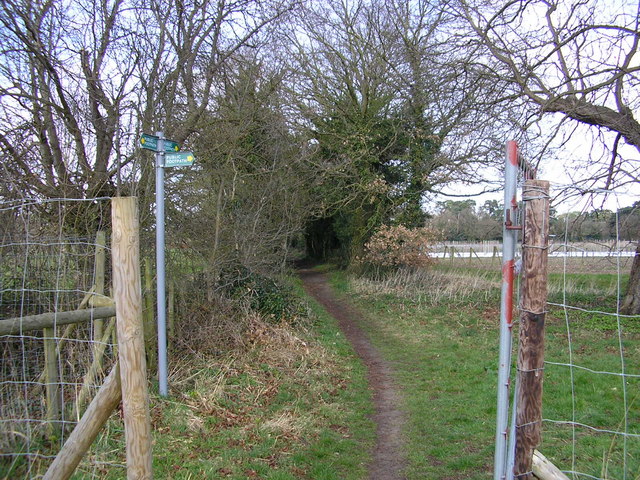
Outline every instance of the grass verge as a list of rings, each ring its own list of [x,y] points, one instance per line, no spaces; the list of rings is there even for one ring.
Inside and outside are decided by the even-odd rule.
[[[295,282],[294,290],[308,307],[308,315],[294,324],[267,322],[254,313],[242,335],[242,346],[206,355],[173,351],[170,363],[170,399],[160,398],[153,387],[151,394],[151,414],[153,437],[153,466],[155,478],[205,479],[210,478],[283,480],[303,479],[326,480],[358,480],[364,477],[375,435],[375,426],[370,419],[373,408],[364,365],[359,361],[333,319],[314,300],[307,298],[299,282]],[[114,414],[72,478],[77,479],[99,478],[126,479],[123,425],[118,413]],[[0,478],[33,478],[20,473],[18,465],[0,465]]]

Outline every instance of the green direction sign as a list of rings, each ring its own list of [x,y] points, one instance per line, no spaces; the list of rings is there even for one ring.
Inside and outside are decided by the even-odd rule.
[[[165,167],[186,166],[191,166],[195,159],[193,152],[179,152],[177,153],[167,153],[165,156]]]
[[[157,136],[150,135],[146,134],[142,134],[142,135],[140,139],[141,148],[157,151],[157,143],[159,139]]]
[[[158,152],[158,145],[159,137],[154,135],[142,134],[140,139],[140,143],[142,148],[147,149]],[[179,152],[179,147],[178,143],[171,140],[165,139],[164,142],[164,152]]]
[[[165,139],[164,142],[164,151],[167,152],[178,152],[180,149],[178,143],[170,140]]]

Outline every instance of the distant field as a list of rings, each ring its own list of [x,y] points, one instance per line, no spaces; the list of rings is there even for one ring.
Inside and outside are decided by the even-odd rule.
[[[565,243],[552,239],[549,246],[549,259],[562,259],[566,258],[583,260],[592,259],[602,260],[597,266],[609,269],[617,264],[617,260],[625,261],[635,255],[636,242],[622,241],[617,243],[613,241]],[[442,259],[490,259],[494,260],[502,257],[502,243],[495,241],[474,243],[464,242],[445,242],[437,244],[430,251],[431,256]]]
[[[634,257],[630,254],[625,256],[591,256],[593,255],[562,257],[550,256],[549,259],[548,269],[549,273],[605,273],[616,274],[619,268],[621,273],[626,274],[629,272]],[[501,257],[483,256],[478,255],[468,250],[465,252],[456,253],[452,258],[449,254],[445,257],[440,257],[438,261],[439,265],[443,266],[453,266],[457,268],[469,268],[485,270],[494,270],[499,272],[501,267]]]
[[[636,241],[622,240],[618,242],[612,240],[596,241],[570,242],[566,243],[557,238],[550,238],[550,251],[557,252],[565,249],[569,251],[582,252],[606,252],[610,253],[618,251],[623,252],[634,252],[636,247]],[[444,252],[446,247],[448,252],[450,247],[454,247],[457,251],[463,252],[467,252],[471,249],[478,253],[485,253],[493,254],[495,247],[500,252],[503,244],[499,241],[467,242],[465,241],[443,241],[434,246],[433,251],[439,253]]]

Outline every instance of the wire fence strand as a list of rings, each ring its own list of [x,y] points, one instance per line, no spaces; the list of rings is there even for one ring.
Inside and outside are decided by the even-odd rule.
[[[550,333],[554,338],[553,346],[546,356],[543,431],[543,448],[558,449],[556,463],[571,479],[621,480],[636,479],[640,468],[640,410],[637,403],[640,393],[640,316],[620,314],[626,280],[633,255],[628,253],[630,249],[619,237],[620,218],[616,212],[614,221],[616,237],[606,258],[608,263],[598,268],[595,263],[588,266],[570,252],[584,247],[575,247],[568,214],[565,218],[564,235],[558,242],[560,247],[561,270],[550,275],[550,283],[560,283],[560,288],[554,290],[548,303],[551,327]]]

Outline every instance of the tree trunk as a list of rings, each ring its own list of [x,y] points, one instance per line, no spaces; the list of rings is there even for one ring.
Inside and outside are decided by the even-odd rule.
[[[631,315],[635,315],[640,314],[640,241],[639,240],[632,265],[630,274],[628,287],[620,310],[622,314]]]

